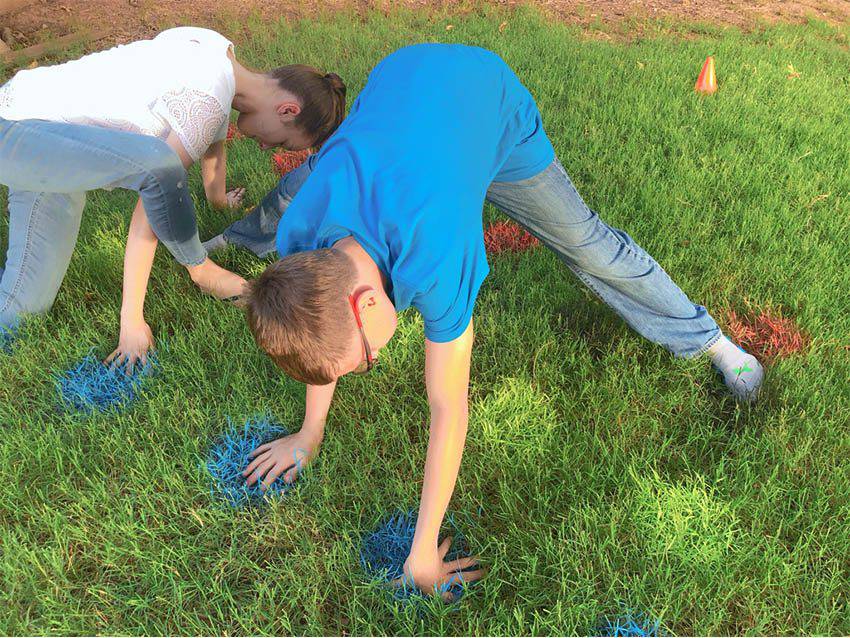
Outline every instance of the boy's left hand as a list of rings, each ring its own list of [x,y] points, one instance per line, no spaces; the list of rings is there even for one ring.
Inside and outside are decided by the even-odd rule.
[[[482,569],[470,571],[460,571],[467,568],[478,566],[478,559],[474,557],[466,557],[448,561],[443,560],[451,547],[452,537],[447,537],[432,556],[426,557],[410,554],[403,567],[404,576],[391,582],[395,586],[403,586],[412,582],[423,594],[432,595],[440,593],[443,588],[447,590],[456,584],[467,584],[480,579],[486,572]],[[455,598],[449,591],[441,592],[441,597],[447,602],[451,602]]]

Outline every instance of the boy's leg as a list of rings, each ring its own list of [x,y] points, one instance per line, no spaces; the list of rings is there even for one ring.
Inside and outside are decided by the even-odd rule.
[[[23,315],[45,312],[51,307],[67,270],[76,241],[85,200],[85,193],[53,193],[17,191],[11,190],[8,201],[10,219],[8,248],[4,269],[0,270],[0,332],[15,327]]]
[[[34,120],[8,121],[0,119],[0,182],[15,190],[32,192],[77,193],[100,188],[122,187],[138,191],[154,233],[180,263],[187,266],[200,264],[207,258],[199,239],[194,208],[189,192],[186,172],[175,152],[165,142],[153,137],[95,127]]]
[[[318,155],[312,153],[302,165],[283,175],[274,189],[267,194],[258,206],[246,216],[227,227],[223,232],[204,243],[206,250],[210,252],[223,248],[230,244],[246,248],[259,257],[263,257],[274,252],[276,248],[276,234],[278,223],[282,215],[300,188],[312,172]]]
[[[692,303],[655,260],[640,247],[626,232],[609,226],[590,210],[577,192],[557,158],[546,170],[534,177],[517,182],[493,182],[486,198],[534,234],[548,247],[592,290],[642,336],[662,346],[678,357],[689,358],[709,351],[724,376],[725,382],[737,398],[753,399],[763,378],[763,371],[755,358],[739,351],[731,357],[725,347],[726,341],[716,323],[704,307]]]

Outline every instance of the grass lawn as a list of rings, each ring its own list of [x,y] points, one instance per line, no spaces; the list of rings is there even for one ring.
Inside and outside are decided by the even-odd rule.
[[[849,28],[809,25],[760,28],[748,34],[705,27],[642,29],[635,37],[591,38],[526,11],[508,14],[484,9],[461,16],[339,16],[295,24],[241,24],[240,55],[258,68],[302,60],[336,71],[348,82],[352,101],[373,65],[398,46],[421,41],[470,42],[498,51],[537,98],[549,136],[578,189],[608,223],[625,229],[655,257],[690,296],[722,319],[726,310],[772,309],[792,318],[813,339],[807,352],[771,362],[762,401],[744,410],[725,396],[706,359],[681,361],[639,337],[593,296],[546,249],[496,256],[478,302],[468,443],[450,512],[490,572],[454,610],[439,607],[421,615],[365,584],[358,557],[360,537],[390,512],[417,506],[428,436],[421,321],[414,312],[403,313],[397,338],[382,356],[382,371],[368,379],[344,378],[339,385],[321,455],[297,489],[266,510],[232,511],[211,501],[203,461],[212,441],[228,424],[265,411],[297,429],[303,412],[303,387],[280,374],[254,344],[240,310],[202,296],[162,248],[155,263],[146,309],[160,348],[161,372],[127,411],[87,417],[59,410],[52,374],[74,365],[92,349],[104,356],[117,344],[123,245],[135,195],[121,191],[90,193],[76,252],[52,314],[27,323],[10,354],[0,354],[0,554],[0,633],[582,634],[592,631],[600,615],[627,607],[646,612],[674,634],[850,634],[850,390],[850,300]],[[247,139],[229,143],[229,182],[247,187],[247,201],[254,204],[276,183],[270,156]],[[238,215],[209,209],[196,169],[191,176],[204,239]],[[693,94],[693,83],[707,54],[716,55],[720,92],[708,99]],[[265,263],[231,249],[218,260],[245,275],[257,275]]]

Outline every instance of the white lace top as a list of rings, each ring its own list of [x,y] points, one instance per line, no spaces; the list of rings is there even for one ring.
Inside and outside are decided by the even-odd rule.
[[[162,32],[154,38],[116,47],[63,64],[20,71],[0,89],[0,117],[9,120],[36,119],[91,125],[155,136],[164,140],[173,130],[191,157],[197,161],[214,141],[225,139],[230,110],[235,92],[235,81],[232,64],[226,54],[233,43],[214,31],[192,27],[181,27]]]

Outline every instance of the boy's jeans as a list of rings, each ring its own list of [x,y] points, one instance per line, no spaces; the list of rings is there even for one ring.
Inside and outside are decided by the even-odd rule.
[[[693,304],[655,260],[633,241],[627,233],[607,225],[583,201],[559,161],[555,159],[546,170],[531,178],[515,182],[493,182],[488,190],[487,199],[541,240],[551,250],[592,290],[642,336],[662,346],[678,357],[689,358],[703,353],[721,337],[720,329],[704,307]],[[228,227],[223,234],[227,242],[245,247],[261,257],[274,251],[277,222],[310,173],[315,162],[314,154],[305,164],[285,175],[279,183],[249,215]]]
[[[99,188],[122,187],[138,191],[154,233],[182,265],[196,265],[204,261],[206,253],[199,240],[194,207],[188,191],[186,172],[176,153],[165,142],[153,137],[95,127],[36,120],[7,121],[0,118],[0,183],[9,187],[9,242],[5,266],[0,271],[0,332],[15,325],[23,314],[44,312],[51,307],[66,272],[76,242],[87,191]]]

